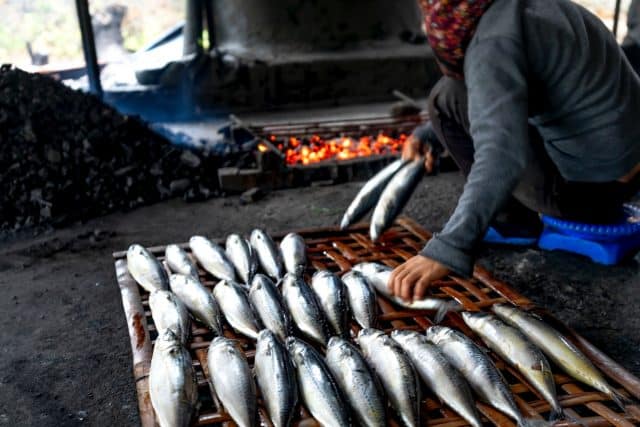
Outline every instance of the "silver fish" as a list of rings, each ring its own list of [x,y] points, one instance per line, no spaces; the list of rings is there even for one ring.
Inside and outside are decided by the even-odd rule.
[[[189,244],[193,254],[197,260],[204,269],[215,277],[221,280],[226,280],[235,281],[236,277],[233,265],[229,260],[221,247],[205,237],[201,236],[194,236],[190,239]]]
[[[149,373],[149,394],[156,416],[156,420],[161,427],[185,427],[189,426],[197,404],[198,393],[195,373],[189,353],[183,346],[175,334],[171,330],[167,330],[155,341]]]
[[[290,360],[286,347],[278,341],[275,334],[268,330],[262,330],[259,335],[256,347],[254,368],[256,376],[256,380],[261,392],[270,419],[274,427],[286,427],[290,425],[294,416],[298,397],[295,370]]]
[[[370,237],[373,242],[377,241],[384,231],[388,229],[402,210],[412,195],[424,174],[424,160],[421,158],[404,166],[393,177],[386,186],[379,199],[373,213],[370,228]]]
[[[226,240],[226,253],[228,258],[233,264],[238,275],[244,284],[250,284],[253,277],[257,270],[257,261],[250,245],[244,238],[237,234],[230,234]]]
[[[192,314],[197,319],[219,336],[223,334],[222,317],[219,305],[210,291],[205,288],[198,280],[191,276],[176,274],[170,275],[170,288]]]
[[[546,400],[551,404],[553,411],[550,419],[557,419],[562,416],[563,410],[557,398],[556,386],[549,363],[538,347],[534,345],[517,329],[506,324],[492,314],[479,312],[463,312],[462,317],[465,322],[483,341],[489,348],[517,369]]]
[[[403,330],[394,330],[391,336],[403,349],[413,363],[417,371],[429,389],[463,418],[473,427],[482,427],[482,422],[479,414],[475,406],[475,402],[468,384],[461,375],[450,363],[438,347],[428,342],[425,336],[415,331]]]
[[[282,291],[285,303],[297,328],[309,339],[325,347],[329,337],[327,329],[326,319],[323,311],[314,293],[308,285],[302,280],[289,273],[283,279]]]
[[[132,244],[127,251],[127,266],[131,275],[137,283],[150,293],[156,290],[167,290],[169,286],[167,274],[165,270],[158,260],[145,248],[138,244]]]
[[[312,276],[311,286],[316,295],[334,335],[345,337],[349,335],[348,322],[348,307],[343,283],[339,277],[328,271],[318,271]]]
[[[492,308],[493,312],[505,322],[519,329],[530,341],[541,349],[554,363],[560,367],[570,376],[606,394],[623,408],[628,404],[628,399],[622,395],[609,384],[603,375],[581,351],[563,335],[536,316],[525,312],[507,304],[495,304]]]
[[[250,236],[250,243],[264,272],[274,280],[278,281],[284,276],[284,268],[282,259],[282,255],[279,248],[268,234],[262,230],[258,229],[254,229]]]
[[[257,274],[253,279],[249,294],[249,299],[262,324],[269,330],[275,334],[283,341],[292,334],[292,327],[288,312],[280,294],[277,288],[269,278],[261,274]]]
[[[386,403],[379,388],[380,384],[360,353],[354,345],[339,337],[332,337],[329,342],[326,355],[326,361],[328,366],[345,397],[353,410],[360,425],[368,427],[382,427],[386,425],[386,416],[385,411]]]
[[[321,355],[309,345],[303,341],[290,336],[287,340],[287,347],[296,370],[299,390],[300,394],[305,405],[311,414],[322,426],[331,427],[342,427],[351,425],[348,409],[337,385]]]
[[[513,419],[522,427],[531,425],[534,421],[524,418],[517,406],[508,384],[498,369],[482,349],[470,339],[458,331],[442,326],[434,326],[427,329],[426,335],[427,339],[439,347],[451,363],[466,379],[481,399]]]
[[[361,330],[357,339],[359,345],[367,362],[373,369],[381,381],[392,407],[396,410],[405,426],[410,427],[420,425],[420,407],[421,403],[419,379],[411,362],[400,346],[382,331],[370,328]]]
[[[303,238],[299,235],[295,233],[288,233],[280,243],[280,247],[285,267],[287,272],[296,276],[301,277],[304,273],[307,263],[307,259],[306,246]]]
[[[235,331],[252,339],[256,340],[261,327],[251,307],[245,288],[235,282],[223,280],[216,285],[213,290],[213,295],[218,302],[221,308],[225,318],[229,324]]]
[[[197,280],[199,277],[198,269],[193,261],[185,251],[177,245],[171,244],[166,247],[165,252],[165,260],[170,270],[174,273],[191,276]]]
[[[181,301],[172,292],[163,290],[157,290],[152,292],[149,298],[149,304],[155,327],[159,335],[163,335],[166,330],[171,330],[178,338],[183,345],[187,344],[190,333],[190,321],[187,309]]]
[[[375,292],[372,287],[362,274],[357,271],[353,270],[342,276],[351,313],[356,322],[363,328],[371,328],[376,327],[378,315],[378,305]]]
[[[211,384],[218,398],[235,423],[240,427],[251,427],[259,425],[256,394],[256,388],[251,370],[245,356],[234,341],[223,337],[217,337],[210,344],[207,361]]]
[[[393,269],[385,265],[369,262],[354,265],[353,270],[361,273],[377,292],[395,304],[403,308],[415,310],[437,310],[436,322],[445,314],[449,311],[454,311],[459,310],[463,307],[455,301],[439,298],[427,297],[421,300],[417,300],[408,302],[399,297],[392,294],[389,290],[388,285]]]
[[[340,228],[344,230],[354,223],[363,218],[375,205],[386,186],[395,174],[407,163],[400,158],[387,166],[379,172],[366,183],[358,193],[346,211],[341,222]]]

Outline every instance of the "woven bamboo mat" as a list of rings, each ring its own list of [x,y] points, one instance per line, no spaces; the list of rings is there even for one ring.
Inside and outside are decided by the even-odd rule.
[[[309,273],[316,269],[326,269],[340,273],[350,270],[353,265],[367,261],[379,262],[394,267],[411,257],[422,248],[431,235],[412,220],[402,217],[383,237],[380,243],[372,244],[368,237],[368,224],[359,224],[344,232],[336,228],[321,228],[296,231],[305,238],[310,261]],[[485,310],[495,303],[510,302],[526,310],[534,310],[570,338],[606,375],[612,384],[628,395],[640,400],[640,381],[585,340],[504,283],[495,279],[484,269],[476,267],[473,279],[468,280],[453,276],[439,282],[433,291],[434,295],[454,298],[470,310]],[[125,251],[114,253],[117,280],[120,287],[129,331],[133,356],[134,376],[138,396],[141,422],[144,427],[155,426],[154,412],[149,398],[148,379],[153,343],[157,334],[148,307],[148,293],[136,284],[127,271]],[[573,418],[590,427],[640,425],[640,408],[631,408],[626,415],[605,395],[570,379],[554,367],[555,378],[561,404]],[[206,356],[208,345],[213,337],[209,330],[194,321],[190,349],[198,379],[200,410],[194,425],[233,425],[227,414],[220,410],[208,382]],[[551,407],[525,380],[518,372],[507,365],[497,355],[490,353],[496,364],[509,382],[520,409],[528,417],[547,420]],[[382,298],[378,298],[381,310],[380,327],[388,332],[394,329],[408,329],[422,331],[431,324],[435,313],[400,310]],[[460,427],[468,424],[429,393],[424,392],[423,415],[424,425],[442,427]],[[479,402],[478,407],[488,425],[514,427],[514,423],[501,413]],[[441,324],[453,327],[478,340],[466,326],[458,313],[449,313]],[[255,348],[251,341],[227,329],[225,335],[239,341],[251,364]],[[295,425],[302,426],[318,425],[302,407]],[[212,288],[217,281],[202,269],[199,276],[205,286]],[[162,261],[165,246],[148,248]],[[264,424],[269,425],[264,409],[260,407],[260,414]],[[397,420],[391,414],[388,425],[397,426]],[[562,420],[557,426],[575,425]],[[352,330],[356,334],[359,328],[353,323]],[[188,244],[180,244],[185,250],[189,251]],[[281,235],[274,235],[278,241]]]

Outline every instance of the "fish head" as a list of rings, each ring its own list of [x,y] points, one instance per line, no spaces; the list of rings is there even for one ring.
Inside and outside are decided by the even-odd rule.
[[[226,240],[226,245],[227,247],[235,245],[241,244],[245,241],[244,240],[240,235],[234,233],[229,235]]]
[[[138,256],[140,255],[144,256],[148,256],[148,251],[141,245],[137,244],[134,244],[130,245],[127,251],[127,257],[132,256]]]
[[[353,358],[354,346],[344,339],[340,337],[335,336],[329,339],[326,352],[326,358],[336,361],[340,361]]]
[[[394,330],[391,334],[391,338],[395,341],[402,344],[420,341],[421,339],[425,339],[424,335],[421,334],[415,331],[407,330]]]
[[[300,279],[295,275],[291,273],[287,273],[282,280],[282,288],[283,292],[288,289],[295,288],[299,287],[300,285],[299,281]]]
[[[153,308],[153,306],[163,304],[167,302],[173,302],[174,300],[173,293],[166,290],[161,290],[159,289],[152,292],[149,297],[149,303]]]
[[[331,272],[327,270],[319,270],[314,273],[312,277],[312,281],[325,280],[329,278],[333,278],[335,275]]]
[[[430,326],[426,331],[425,335],[427,340],[435,344],[437,344],[449,340],[455,331],[449,327],[443,326]]]
[[[178,286],[183,286],[186,284],[190,281],[196,281],[192,277],[181,274],[171,274],[169,278],[171,287]]]
[[[255,229],[251,232],[250,237],[250,242],[252,243],[256,243],[265,241],[265,233],[263,230],[259,229]]]
[[[169,352],[173,353],[174,349],[180,349],[182,345],[178,336],[174,331],[170,329],[166,329],[162,334],[158,336],[154,344],[154,348],[160,351],[165,352]]]
[[[472,312],[468,311],[461,313],[461,315],[464,321],[471,329],[475,330],[482,329],[486,323],[493,321],[495,318],[494,316],[488,313],[484,312]]]
[[[273,283],[270,278],[264,275],[259,273],[254,276],[251,283],[251,290],[253,291],[254,289],[258,290],[262,289],[262,287],[268,285],[264,282],[269,282]]]
[[[239,351],[237,345],[237,341],[224,337],[217,337],[212,340],[208,351],[227,351],[231,353],[235,353]]]
[[[198,235],[194,236],[192,236],[189,241],[189,245],[193,248],[195,246],[201,245],[207,242],[208,240],[206,237]]]
[[[277,339],[274,333],[268,329],[264,329],[258,333],[256,348],[256,354],[261,354],[270,355],[274,348],[277,344]]]
[[[493,305],[491,309],[497,315],[501,318],[505,320],[511,319],[515,317],[519,314],[519,310],[511,304],[502,303],[498,303]]]
[[[286,341],[286,346],[291,358],[296,365],[303,363],[310,349],[309,345],[303,341],[297,338],[293,337],[288,337]]]
[[[380,337],[385,335],[384,332],[377,329],[371,328],[367,328],[361,330],[358,335],[357,341],[361,348],[365,351],[365,348],[369,346],[372,342]]]

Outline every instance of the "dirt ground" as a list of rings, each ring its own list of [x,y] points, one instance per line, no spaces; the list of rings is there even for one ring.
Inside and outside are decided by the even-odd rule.
[[[243,207],[236,196],[193,205],[174,201],[106,217],[36,237],[27,237],[0,244],[0,325],[0,425],[68,426],[73,425],[136,425],[138,420],[128,336],[111,257],[113,251],[123,249],[133,242],[150,245],[187,241],[195,233],[221,237],[233,231],[246,233],[258,225],[274,232],[298,228],[335,224],[361,184],[353,183],[338,186],[297,189],[272,193],[261,201]],[[526,249],[494,249],[485,249],[480,262],[533,300],[549,309],[636,375],[640,375],[640,317],[637,310],[640,282],[638,264],[633,260],[614,268],[599,267],[577,256]],[[454,205],[463,183],[458,176],[450,173],[424,179],[406,212],[430,230],[440,229]]]

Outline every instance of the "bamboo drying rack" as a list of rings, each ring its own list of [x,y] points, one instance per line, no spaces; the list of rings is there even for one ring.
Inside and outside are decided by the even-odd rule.
[[[306,240],[311,269],[327,269],[341,274],[359,262],[372,261],[395,267],[421,249],[432,235],[409,218],[400,218],[376,245],[367,236],[368,224],[359,224],[345,231],[334,228],[318,228],[298,231]],[[451,276],[438,283],[433,292],[437,296],[456,298],[467,310],[486,310],[496,302],[510,302],[526,310],[535,311],[568,336],[606,375],[612,384],[629,396],[640,399],[640,380],[635,377],[580,336],[504,283],[495,279],[484,269],[476,266],[472,280]],[[125,251],[114,253],[116,273],[128,326],[133,356],[133,371],[138,397],[141,423],[143,427],[156,426],[154,411],[149,398],[148,378],[153,342],[156,335],[148,305],[148,293],[136,284],[127,271]],[[554,367],[555,379],[561,404],[569,415],[587,427],[631,426],[640,424],[640,409],[631,406],[624,415],[607,396],[573,380]],[[213,337],[209,330],[194,321],[190,349],[197,376],[199,393],[200,411],[193,425],[233,425],[229,417],[217,404],[215,396],[209,386],[206,359],[207,348]],[[517,402],[525,416],[540,419],[547,419],[551,407],[526,381],[520,374],[491,352],[494,360],[509,382]],[[422,331],[432,324],[433,312],[406,311],[397,308],[382,298],[378,298],[381,311],[380,328],[389,331],[396,329],[409,329]],[[437,427],[456,427],[468,425],[455,412],[443,405],[428,392],[422,406],[425,425]],[[514,427],[514,422],[488,405],[477,403],[487,425]],[[478,340],[467,327],[458,313],[449,313],[441,323],[453,327]],[[239,341],[251,364],[255,348],[253,342],[226,329],[225,335]],[[317,425],[302,407],[295,425],[304,427]],[[200,279],[205,286],[212,288],[216,282],[212,276],[200,269]],[[148,248],[158,259],[163,260],[165,246]],[[263,423],[270,425],[261,405],[260,413]],[[567,421],[559,421],[557,427],[576,425]],[[390,415],[389,425],[399,425],[395,416]],[[181,244],[183,248],[188,251],[188,244]],[[354,324],[352,328],[355,334],[358,327]],[[275,235],[276,240],[283,236]]]

